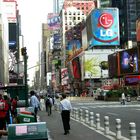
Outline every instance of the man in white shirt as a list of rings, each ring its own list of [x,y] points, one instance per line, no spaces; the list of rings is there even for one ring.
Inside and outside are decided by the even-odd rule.
[[[72,109],[72,107],[70,102],[67,98],[66,100],[66,94],[62,94],[62,100],[60,102],[60,107],[62,120],[64,129],[64,135],[65,135],[69,134],[70,126],[70,112]]]
[[[30,92],[31,96],[30,101],[30,106],[34,108],[35,118],[36,118],[37,113],[39,106],[40,103],[38,99],[35,95],[35,92],[33,91]]]

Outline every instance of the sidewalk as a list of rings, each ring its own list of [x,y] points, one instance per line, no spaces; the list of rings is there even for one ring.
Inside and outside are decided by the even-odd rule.
[[[66,135],[63,135],[64,132],[63,127],[62,121],[61,119],[61,115],[58,111],[54,111],[53,109],[52,114],[53,115],[49,116],[48,117],[47,112],[43,111],[39,111],[38,114],[40,117],[40,121],[43,121],[47,123],[48,132],[49,138],[49,140],[94,140],[92,139],[99,140],[108,140],[110,139],[100,134],[93,130],[92,130],[85,126],[80,123],[77,122],[71,119],[70,123],[71,127],[70,134]]]

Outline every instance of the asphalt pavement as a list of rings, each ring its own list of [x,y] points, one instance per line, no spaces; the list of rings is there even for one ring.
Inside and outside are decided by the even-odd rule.
[[[72,119],[71,119],[70,123],[71,127],[70,134],[66,135],[64,135],[63,124],[62,125],[61,115],[59,111],[54,111],[53,109],[51,116],[48,116],[46,111],[39,111],[38,114],[40,117],[40,121],[46,122],[48,130],[48,134],[49,140],[95,140],[93,139],[98,140],[108,140],[110,139],[106,137],[91,129]]]

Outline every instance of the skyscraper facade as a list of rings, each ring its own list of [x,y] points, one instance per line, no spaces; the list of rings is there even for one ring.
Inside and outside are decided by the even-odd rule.
[[[137,10],[136,6],[137,2],[136,0],[112,0],[112,7],[118,7],[119,9],[119,13],[120,25],[120,29],[121,45],[125,44],[124,45],[124,46],[126,45],[129,49],[129,42],[132,42],[132,45],[130,46],[131,48],[134,42],[135,44],[136,40],[136,22],[137,14]]]

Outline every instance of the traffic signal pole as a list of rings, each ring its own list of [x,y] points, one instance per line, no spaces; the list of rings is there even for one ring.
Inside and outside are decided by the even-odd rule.
[[[25,96],[26,106],[28,106],[28,89],[27,76],[27,59],[28,59],[26,47],[22,47],[24,48],[21,48],[21,53],[23,57],[24,61],[24,77],[25,91]]]

